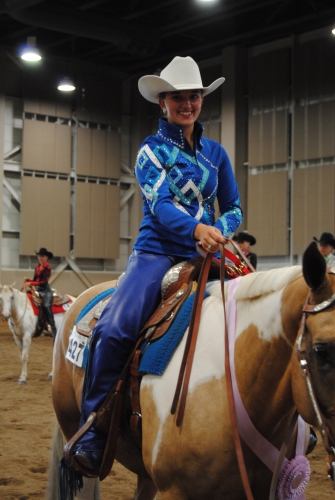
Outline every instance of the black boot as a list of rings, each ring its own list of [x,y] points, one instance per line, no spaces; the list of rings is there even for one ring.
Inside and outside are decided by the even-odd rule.
[[[54,341],[57,333],[56,325],[55,324],[54,317],[52,311],[51,306],[49,307],[44,307],[44,310],[47,321],[51,328],[53,340],[54,338]]]
[[[80,440],[80,441],[74,448],[74,457],[77,462],[86,468],[90,469],[94,471],[98,471],[101,465],[105,446],[107,440],[107,436],[99,432],[93,428],[85,434]]]

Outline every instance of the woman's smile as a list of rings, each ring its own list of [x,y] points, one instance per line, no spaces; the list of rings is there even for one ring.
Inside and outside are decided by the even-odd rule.
[[[162,110],[166,112],[167,120],[172,124],[183,127],[193,127],[194,122],[198,119],[201,109],[203,100],[202,95],[200,90],[182,90],[184,91],[166,92],[164,99],[159,100]]]

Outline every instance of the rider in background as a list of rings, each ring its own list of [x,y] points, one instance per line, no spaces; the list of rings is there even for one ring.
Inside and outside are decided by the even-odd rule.
[[[233,237],[233,240],[237,242],[240,248],[243,253],[248,259],[255,270],[257,266],[257,254],[251,251],[250,250],[250,246],[252,246],[256,244],[256,238],[250,234],[244,231],[238,233],[238,235]],[[236,256],[240,258],[239,254]]]
[[[24,278],[24,282],[21,288],[25,288],[35,286],[42,300],[42,305],[47,321],[51,327],[53,339],[55,339],[57,331],[52,310],[53,293],[48,282],[51,275],[51,267],[47,260],[53,258],[53,253],[43,247],[37,252],[35,252],[38,258],[39,264],[36,266],[34,276],[32,280],[27,277]]]
[[[220,78],[207,87],[203,86],[198,64],[190,57],[175,57],[159,76],[149,75],[139,79],[139,90],[143,97],[160,106],[164,117],[159,122],[157,134],[147,138],[140,147],[136,161],[135,172],[142,194],[144,215],[126,271],[112,297],[103,311],[92,335],[88,368],[89,378],[84,382],[87,389],[83,395],[82,418],[87,419],[92,411],[97,411],[116,382],[137,339],[139,332],[156,308],[160,300],[160,286],[165,273],[174,265],[186,259],[197,257],[196,242],[200,244],[213,254],[239,226],[242,220],[238,189],[227,153],[220,144],[203,136],[203,126],[197,121],[205,96],[223,84],[224,78]],[[81,465],[97,471],[101,464],[106,437],[93,428],[74,446],[74,457]],[[218,200],[221,216],[215,221],[214,199]]]
[[[313,237],[313,240],[317,242],[319,245],[319,249],[325,260],[327,268],[328,267],[330,267],[335,266],[335,256],[333,253],[335,246],[335,240],[333,235],[332,234],[327,232],[323,232],[319,240],[315,237]]]

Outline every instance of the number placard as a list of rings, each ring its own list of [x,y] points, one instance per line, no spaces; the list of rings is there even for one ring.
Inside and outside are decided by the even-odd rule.
[[[80,367],[85,368],[87,359],[88,349],[88,338],[82,335],[77,332],[76,326],[74,326],[70,335],[68,348],[65,357],[74,364]]]

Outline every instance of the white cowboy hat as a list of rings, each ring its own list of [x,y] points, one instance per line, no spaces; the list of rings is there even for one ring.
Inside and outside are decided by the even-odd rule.
[[[144,76],[139,79],[138,85],[140,93],[149,101],[155,103],[159,103],[159,94],[163,92],[167,92],[194,89],[202,89],[202,96],[205,96],[212,92],[224,82],[225,78],[222,77],[216,80],[208,87],[203,87],[202,81],[199,68],[196,62],[190,57],[181,57],[177,56],[161,71],[160,76],[150,75]]]

